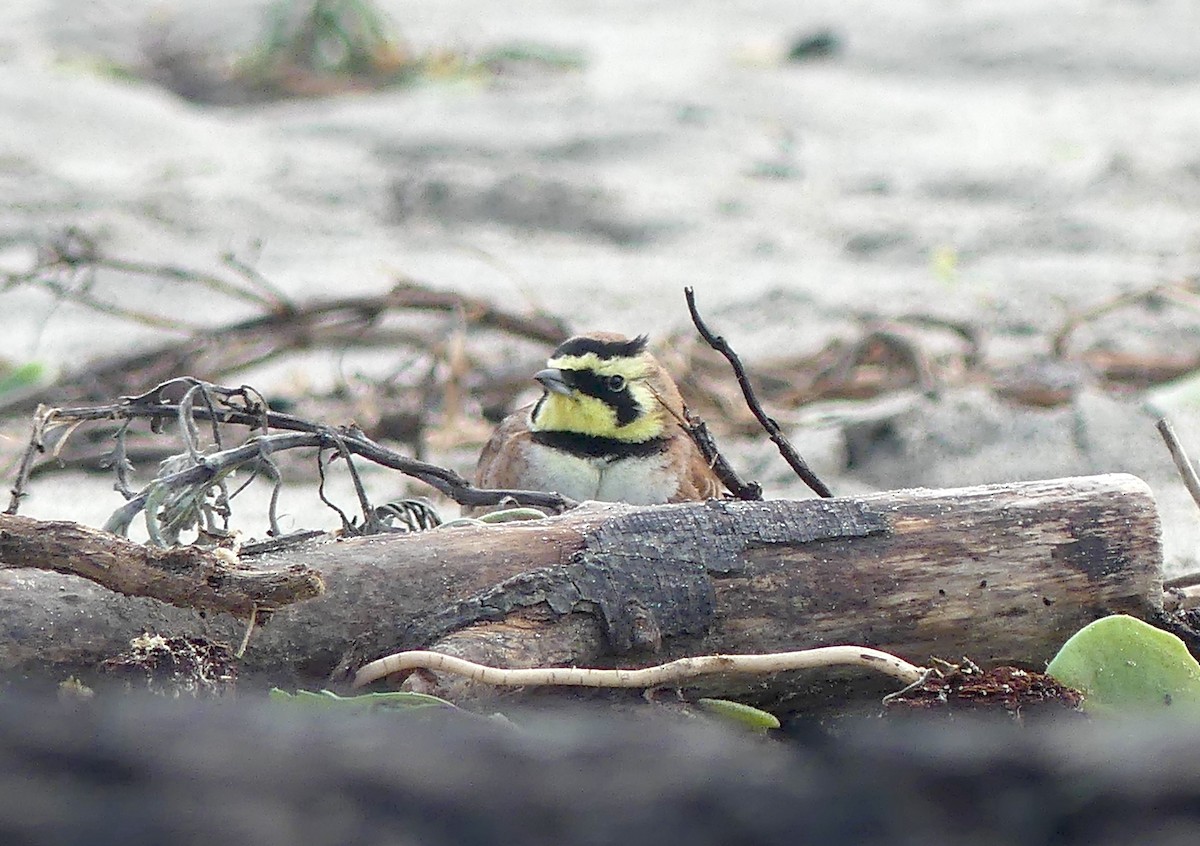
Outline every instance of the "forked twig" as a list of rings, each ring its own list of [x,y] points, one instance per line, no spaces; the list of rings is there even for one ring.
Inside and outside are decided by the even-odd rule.
[[[759,402],[741,360],[724,338],[712,332],[700,317],[695,301],[694,290],[690,287],[685,287],[685,295],[690,315],[695,326],[708,345],[724,356],[733,369],[747,405],[772,442],[776,444],[781,455],[798,476],[820,497],[833,497],[832,492],[815,474],[783,434],[777,422],[767,415]]]

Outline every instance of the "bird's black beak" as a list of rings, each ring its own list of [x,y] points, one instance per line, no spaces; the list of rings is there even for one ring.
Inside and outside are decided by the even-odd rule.
[[[548,391],[569,397],[572,392],[568,376],[564,371],[553,368],[549,368],[536,373],[533,378],[540,383]]]

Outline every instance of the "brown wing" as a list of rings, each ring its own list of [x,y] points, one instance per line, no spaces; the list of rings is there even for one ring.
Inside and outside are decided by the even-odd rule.
[[[650,387],[670,418],[674,420],[671,450],[674,459],[670,462],[671,471],[677,474],[680,480],[677,492],[671,501],[678,502],[702,500],[720,497],[724,491],[724,487],[683,426],[687,416],[686,408],[678,387],[662,365],[647,352],[643,355],[652,364],[649,380]]]
[[[724,489],[717,476],[687,433],[680,428],[676,434],[672,449],[678,455],[673,464],[680,476],[680,483],[678,491],[671,501],[678,502],[701,500],[716,498],[724,494]]]
[[[474,475],[474,485],[483,488],[510,489],[523,489],[528,486],[522,484],[524,459],[521,454],[522,446],[532,438],[528,426],[528,418],[531,406],[526,406],[512,413],[503,420],[482,449]],[[465,510],[469,514],[481,514],[495,509],[490,506]]]

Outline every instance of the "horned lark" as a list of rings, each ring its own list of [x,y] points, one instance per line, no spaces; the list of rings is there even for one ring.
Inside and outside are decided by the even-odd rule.
[[[594,500],[647,504],[700,500],[720,495],[721,487],[717,477],[682,427],[684,404],[674,381],[647,350],[645,336],[632,339],[613,333],[594,333],[573,337],[559,346],[548,361],[548,368],[533,375],[545,390],[538,402],[514,412],[503,421],[482,451],[474,478],[480,487],[553,491],[579,501]]]

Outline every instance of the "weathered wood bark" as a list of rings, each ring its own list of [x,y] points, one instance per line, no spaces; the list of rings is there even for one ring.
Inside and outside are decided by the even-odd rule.
[[[331,670],[348,650],[363,661],[397,649],[456,643],[467,658],[475,637],[490,654],[521,662],[524,644],[536,643],[538,653],[598,666],[650,664],[688,654],[773,651],[852,642],[886,649],[919,663],[932,656],[1039,665],[1076,629],[1104,613],[1123,612],[1148,618],[1161,610],[1161,551],[1157,511],[1147,485],[1132,476],[1111,475],[949,490],[895,491],[861,498],[763,502],[715,502],[646,508],[595,504],[540,522],[329,542],[261,564],[305,564],[321,572],[328,587],[323,597],[279,610],[251,642],[245,669],[275,682],[312,684]],[[0,572],[0,670],[65,673],[116,652],[143,627],[236,639],[241,628],[228,619],[201,621],[193,614],[107,593],[68,577],[24,571]],[[525,637],[479,638],[480,629],[516,618]],[[574,625],[572,615],[588,614],[599,624]]]
[[[121,536],[67,521],[41,521],[10,514],[0,514],[0,564],[44,569],[83,577],[109,589],[130,596],[145,596],[180,607],[204,611],[224,612],[247,618],[255,611],[272,611],[284,605],[318,596],[324,588],[318,573],[302,565],[289,565],[273,570],[251,568],[230,557],[197,547],[163,548],[140,544]]]

